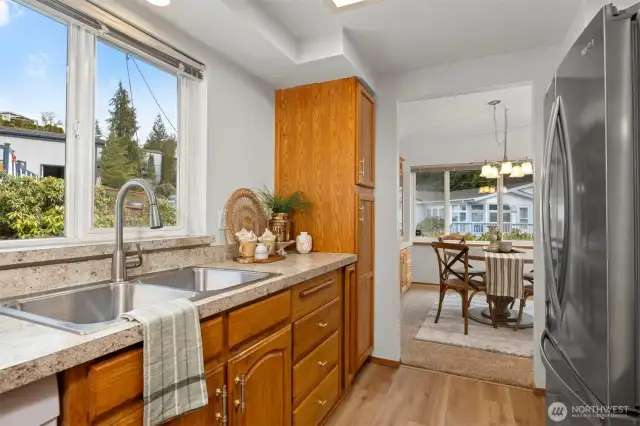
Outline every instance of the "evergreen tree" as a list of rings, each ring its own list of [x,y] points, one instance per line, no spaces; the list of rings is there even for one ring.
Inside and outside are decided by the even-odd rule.
[[[156,169],[154,157],[152,154],[147,154],[147,160],[143,163],[143,167],[142,174],[143,178],[148,181],[155,186],[158,182],[156,173]]]
[[[162,146],[165,140],[169,138],[164,124],[159,113],[155,120],[152,128],[148,136],[144,146],[145,149],[162,150]]]
[[[129,94],[120,81],[113,97],[110,101],[111,108],[109,111],[109,117],[107,120],[109,133],[107,140],[118,139],[124,148],[126,156],[131,167],[139,172],[141,168],[141,150],[135,138],[138,128],[135,109],[132,106]]]
[[[163,155],[162,166],[161,183],[169,183],[176,186],[177,180],[177,167],[176,156],[177,142],[174,135],[170,135],[162,144],[161,150]]]
[[[115,188],[119,188],[130,179],[137,175],[137,170],[127,157],[126,152],[126,145],[128,141],[123,138],[116,138],[110,137],[107,141],[101,155],[100,168],[101,184],[108,187]]]
[[[100,140],[104,140],[104,135],[102,130],[99,124],[99,120],[95,120],[95,138]]]

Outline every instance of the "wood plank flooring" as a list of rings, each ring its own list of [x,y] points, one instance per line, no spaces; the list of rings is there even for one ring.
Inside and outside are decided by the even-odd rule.
[[[545,397],[537,397],[530,391],[460,377],[407,367],[393,368],[367,363],[354,382],[351,392],[326,423],[327,426],[524,426],[545,426]]]

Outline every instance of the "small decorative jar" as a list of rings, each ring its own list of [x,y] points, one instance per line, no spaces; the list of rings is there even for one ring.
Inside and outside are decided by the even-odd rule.
[[[312,248],[312,237],[306,232],[301,232],[296,239],[296,248],[299,253],[304,254],[309,253]]]
[[[267,259],[269,255],[269,248],[263,243],[258,243],[255,249],[255,259],[261,260],[263,259]]]

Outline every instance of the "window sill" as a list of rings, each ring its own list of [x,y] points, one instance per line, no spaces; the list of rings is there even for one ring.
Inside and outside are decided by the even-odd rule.
[[[82,261],[107,258],[112,255],[114,247],[114,241],[108,243],[102,242],[98,243],[74,241],[62,239],[56,241],[48,240],[39,240],[47,242],[51,241],[51,245],[26,248],[11,248],[3,249],[0,258],[0,269],[30,266],[36,264],[47,264],[68,261]],[[153,252],[215,245],[215,238],[208,236],[190,236],[186,237],[134,239],[125,238],[125,251],[132,252],[138,250],[134,243],[140,243],[140,249],[144,252]]]
[[[429,245],[433,242],[438,241],[438,239],[434,237],[419,237],[412,239],[413,245]],[[511,240],[514,248],[529,249],[533,249],[533,241]],[[478,241],[471,241],[466,243],[467,245],[472,246],[488,246],[488,242]],[[510,241],[509,239],[504,241]]]

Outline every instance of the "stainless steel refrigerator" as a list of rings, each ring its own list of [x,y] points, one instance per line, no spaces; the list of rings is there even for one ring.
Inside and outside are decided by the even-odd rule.
[[[546,365],[548,425],[640,425],[638,410],[640,403],[640,313],[639,309],[640,249],[640,145],[639,141],[640,91],[640,20],[638,5],[621,11],[610,5],[600,11],[578,39],[559,67],[545,98],[545,115],[547,134],[543,171],[542,218],[546,287],[545,330],[540,337],[542,357]]]

